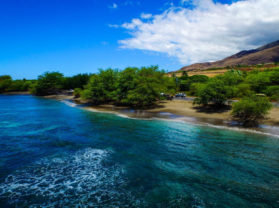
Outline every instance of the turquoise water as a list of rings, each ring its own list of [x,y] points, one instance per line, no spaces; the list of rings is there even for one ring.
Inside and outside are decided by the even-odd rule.
[[[167,207],[219,207],[254,207],[279,207],[279,139],[274,137],[176,122],[155,120],[139,120],[120,117],[112,114],[96,113],[69,106],[61,102],[28,96],[0,96],[0,207]]]

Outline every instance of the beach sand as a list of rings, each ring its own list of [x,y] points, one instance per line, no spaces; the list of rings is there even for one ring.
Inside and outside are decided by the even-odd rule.
[[[173,113],[174,114],[185,116],[195,117],[198,118],[211,119],[232,120],[231,113],[231,109],[220,109],[218,112],[214,111],[213,112],[207,111],[205,112],[196,106],[193,106],[193,103],[190,101],[178,100],[174,100],[172,101],[165,101],[161,103],[161,107],[149,110],[149,111],[154,112],[160,112],[160,111]],[[266,124],[279,126],[279,108],[274,106],[266,117],[266,120],[262,120],[261,123]]]
[[[179,116],[195,118],[195,121],[210,123],[215,124],[224,124],[229,123],[233,120],[231,114],[231,108],[224,109],[220,109],[217,111],[205,111],[196,106],[193,105],[192,101],[178,100],[173,100],[171,101],[162,101],[155,107],[150,109],[138,110],[133,110],[128,107],[121,107],[108,104],[104,105],[85,107],[89,110],[91,109],[93,110],[109,112],[120,113],[132,117],[146,118],[157,117],[162,118],[165,114],[163,113],[168,113]],[[274,106],[268,115],[267,115],[265,119],[260,122],[260,124],[265,124],[275,126],[279,126],[279,108]]]

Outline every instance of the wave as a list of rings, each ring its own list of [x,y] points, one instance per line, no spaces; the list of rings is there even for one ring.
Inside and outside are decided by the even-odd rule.
[[[73,155],[68,155],[61,157],[45,158],[22,170],[17,171],[5,178],[4,183],[0,184],[0,200],[8,201],[10,205],[22,206],[25,204],[31,205],[28,207],[66,207],[75,205],[81,207],[85,206],[93,207],[102,205],[108,207],[107,205],[113,204],[120,207],[124,205],[133,203],[133,199],[129,192],[125,191],[123,187],[125,183],[123,175],[123,169],[116,165],[104,165],[104,163],[111,152],[99,149],[87,148],[77,152]],[[122,200],[125,204],[121,204]]]
[[[61,100],[61,102],[71,107],[76,107],[79,105],[69,100]]]

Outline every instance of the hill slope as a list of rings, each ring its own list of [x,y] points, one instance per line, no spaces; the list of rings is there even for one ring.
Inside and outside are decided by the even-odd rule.
[[[279,40],[277,41],[276,41],[256,49],[242,51],[238,53],[219,61],[213,62],[198,63],[183,67],[178,71],[204,70],[212,68],[221,68],[229,66],[246,65],[253,65],[265,63],[270,63],[279,62]]]

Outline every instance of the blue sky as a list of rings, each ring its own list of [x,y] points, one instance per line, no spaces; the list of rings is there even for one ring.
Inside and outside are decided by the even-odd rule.
[[[121,69],[128,66],[141,66],[156,65],[168,71],[175,70],[198,59],[184,59],[179,53],[189,56],[195,56],[176,47],[171,54],[160,48],[160,40],[151,42],[142,39],[149,31],[145,30],[147,24],[154,28],[160,26],[161,22],[155,21],[155,17],[161,17],[165,12],[169,12],[167,18],[172,14],[179,15],[177,10],[186,9],[190,11],[202,2],[212,3],[216,6],[220,4],[231,4],[232,1],[191,0],[185,1],[178,0],[174,1],[162,0],[158,1],[142,0],[11,0],[7,1],[1,0],[0,9],[0,74],[10,74],[14,79],[21,78],[34,78],[46,71],[59,71],[68,76],[84,72],[94,73],[100,68],[117,68]],[[139,19],[143,14],[151,14],[151,18],[144,18],[138,27],[131,26],[133,19]],[[172,36],[167,40],[162,40],[163,45],[168,43],[166,41],[175,41],[176,37]],[[275,39],[277,32],[272,37],[262,40],[262,43]],[[250,41],[250,47],[257,45]],[[157,38],[161,34],[155,34]],[[193,50],[189,46],[189,51]]]

